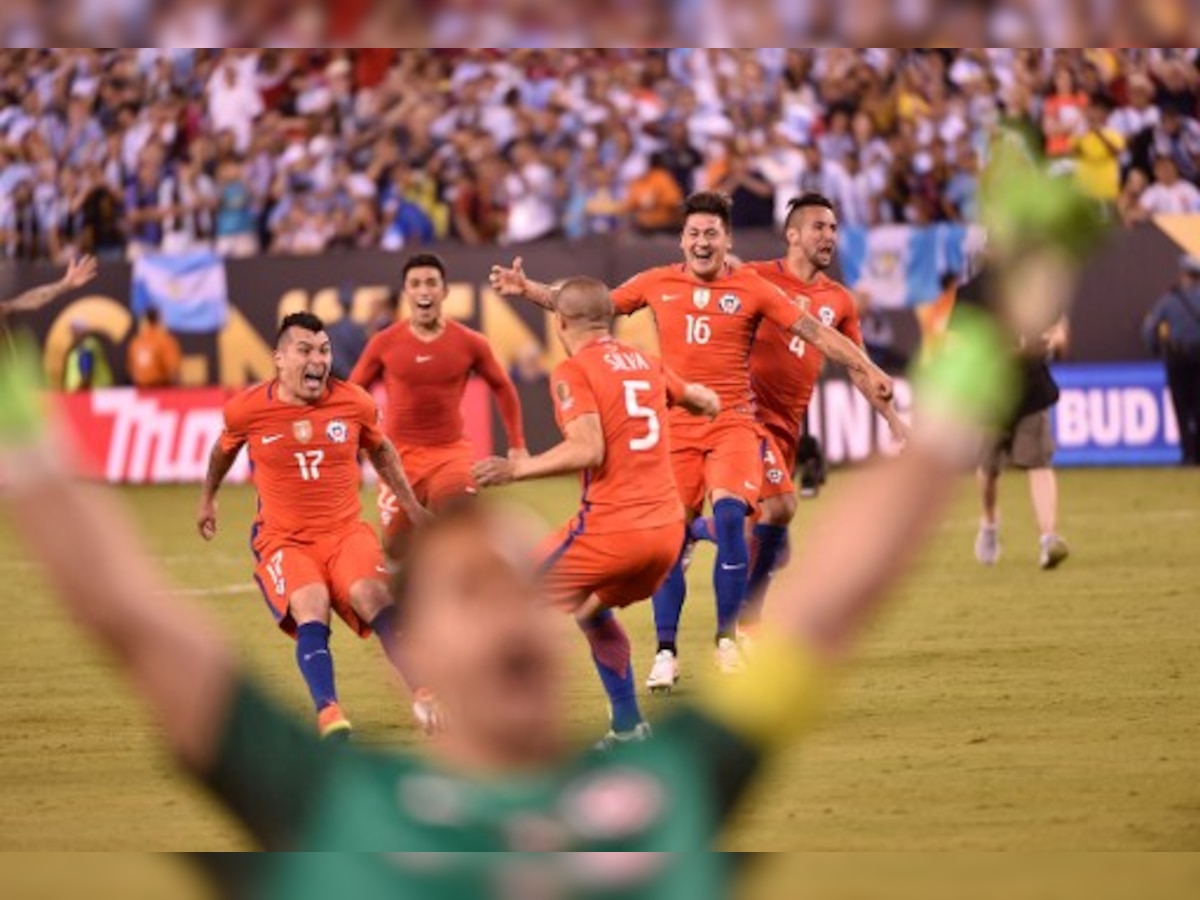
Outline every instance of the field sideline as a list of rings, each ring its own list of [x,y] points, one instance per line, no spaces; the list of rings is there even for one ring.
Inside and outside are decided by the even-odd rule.
[[[1005,557],[996,570],[982,571],[973,560],[974,508],[968,487],[894,612],[873,632],[820,731],[781,759],[727,837],[728,850],[1184,850],[1200,848],[1200,646],[1196,604],[1200,575],[1200,486],[1193,471],[1068,471],[1062,481],[1065,533],[1076,555],[1060,573],[1041,574],[1023,481],[1004,481]],[[6,711],[5,739],[0,746],[0,850],[228,850],[246,846],[236,826],[175,772],[144,713],[99,654],[70,628],[19,551],[8,522],[0,528],[0,571],[10,614],[0,640]],[[278,696],[306,717],[311,713],[288,644],[275,631],[250,579],[247,535],[254,502],[250,489],[227,489],[222,496],[220,537],[209,546],[194,535],[194,488],[143,488],[123,490],[150,543],[181,592],[207,607]],[[373,642],[360,644],[341,628],[335,632],[339,685],[348,712],[365,741],[403,746],[416,743]],[[710,665],[711,550],[698,553],[682,642],[686,678],[675,698],[686,697],[698,669]],[[581,739],[601,734],[606,713],[580,640],[570,686],[572,722]],[[557,523],[571,511],[577,487],[566,479],[508,491]],[[653,650],[649,606],[627,611],[641,679]],[[802,503],[798,540],[844,474],[816,503]],[[651,716],[674,700],[648,700]]]

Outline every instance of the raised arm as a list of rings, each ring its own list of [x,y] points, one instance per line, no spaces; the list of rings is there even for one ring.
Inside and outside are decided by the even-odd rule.
[[[552,310],[554,306],[554,292],[551,285],[532,280],[524,273],[522,257],[516,257],[510,268],[494,264],[489,275],[490,286],[504,298],[522,297],[547,310]]]
[[[546,452],[535,456],[515,459],[490,458],[480,461],[473,467],[473,475],[481,486],[489,487],[507,484],[511,482],[571,473],[601,465],[605,459],[606,449],[601,421],[598,413],[589,413],[575,417],[563,426],[564,440]]]
[[[234,692],[235,666],[230,653],[200,611],[170,597],[164,579],[149,559],[124,511],[103,490],[74,482],[60,453],[62,445],[43,428],[31,364],[0,359],[0,455],[9,480],[2,499],[18,526],[17,533],[46,571],[50,584],[75,621],[112,652],[161,722],[174,749],[189,766],[203,773],[215,761],[217,745]]]
[[[14,298],[0,303],[0,312],[4,314],[35,311],[66,293],[84,286],[95,278],[97,271],[97,262],[92,256],[84,256],[70,261],[66,272],[62,278],[58,281],[29,290]]]
[[[408,479],[398,452],[390,440],[384,439],[373,447],[365,448],[369,460],[383,482],[392,491],[401,507],[413,523],[418,525],[430,519],[430,512],[422,506],[416,497]]]

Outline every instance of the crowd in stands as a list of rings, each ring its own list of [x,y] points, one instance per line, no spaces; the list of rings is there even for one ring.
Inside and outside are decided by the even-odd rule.
[[[447,238],[474,244],[515,244],[553,236],[653,234],[677,228],[679,201],[693,189],[721,189],[734,197],[736,228],[769,227],[779,222],[789,197],[814,189],[833,197],[846,224],[973,222],[989,146],[998,136],[1016,141],[1082,186],[1128,224],[1157,214],[1200,211],[1200,122],[1196,119],[1200,50],[1183,49],[641,49],[527,50],[370,48],[346,50],[70,48],[0,50],[0,257],[61,259],[80,251],[111,259],[213,245],[222,255],[309,254],[359,246],[398,249]]]

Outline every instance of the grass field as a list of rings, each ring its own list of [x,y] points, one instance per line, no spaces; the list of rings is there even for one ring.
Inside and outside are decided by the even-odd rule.
[[[1016,476],[1004,482],[1005,558],[995,570],[981,570],[973,561],[974,510],[967,484],[946,526],[843,682],[824,727],[781,759],[729,831],[726,847],[741,850],[1200,850],[1200,639],[1196,606],[1200,581],[1200,484],[1193,473],[1173,471],[1085,471],[1063,474],[1063,528],[1076,554],[1059,573],[1039,573],[1025,485]],[[246,845],[237,827],[173,769],[144,713],[105,659],[75,633],[49,598],[6,523],[0,531],[0,574],[10,615],[0,635],[6,738],[0,745],[0,849],[237,849]],[[230,489],[222,497],[222,533],[211,546],[194,537],[194,489],[146,488],[123,491],[160,561],[182,593],[220,620],[246,661],[297,714],[310,715],[289,644],[276,633],[250,580],[246,539],[254,498],[246,489]],[[372,643],[360,644],[339,628],[335,641],[340,691],[363,740],[403,747],[417,743]],[[682,660],[692,674],[709,663],[711,553],[703,550],[692,570]],[[602,731],[604,708],[580,643],[571,688],[572,725],[582,739]],[[563,480],[511,491],[555,522],[568,515],[577,491]],[[653,650],[648,605],[627,612],[641,677]],[[837,489],[837,480],[819,501],[802,504],[798,539]],[[648,699],[651,715],[686,697],[696,678],[686,677],[674,699]]]

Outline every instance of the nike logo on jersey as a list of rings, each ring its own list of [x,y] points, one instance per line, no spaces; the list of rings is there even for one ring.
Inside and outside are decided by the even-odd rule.
[[[276,435],[268,436],[263,436],[261,439],[261,443],[264,445],[269,445],[274,443],[284,437],[281,433]]]
[[[661,298],[663,302],[671,302],[680,298],[680,294],[664,294]]]
[[[758,485],[752,483],[747,481],[744,482],[744,487],[749,490],[753,490],[757,489]]]
[[[422,364],[433,360],[434,356],[417,356],[415,360],[417,364]]]

